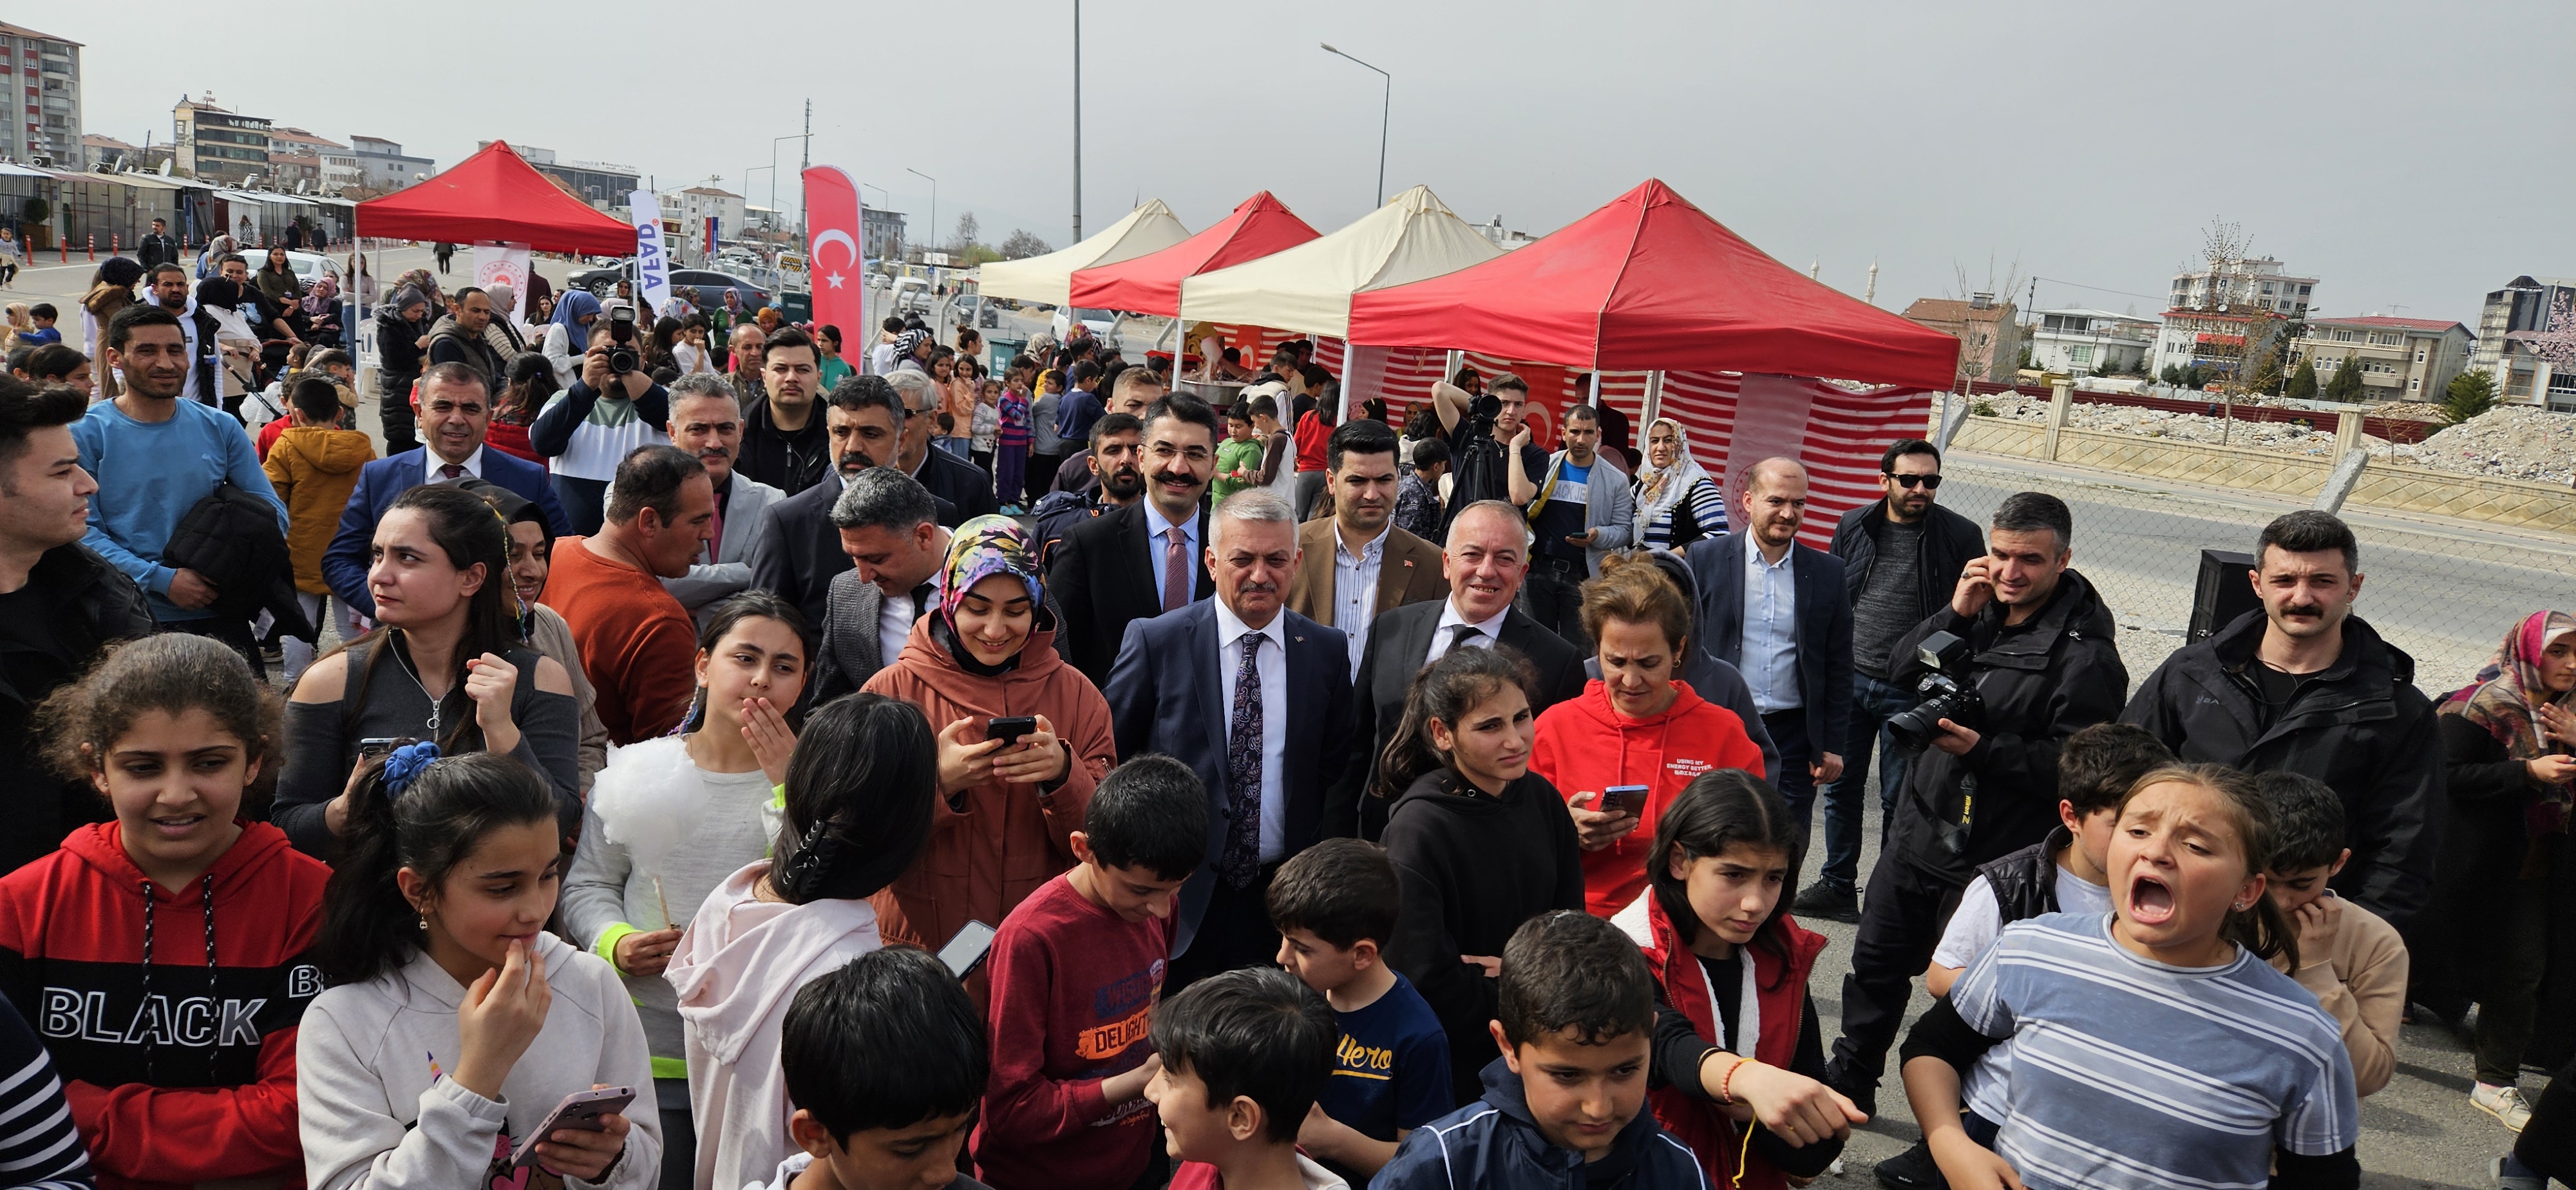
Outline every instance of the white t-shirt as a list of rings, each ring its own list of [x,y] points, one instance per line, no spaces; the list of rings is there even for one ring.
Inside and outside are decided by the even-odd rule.
[[[1998,900],[1989,881],[1981,874],[1972,880],[1944,932],[1931,961],[1944,967],[1965,968],[1999,936],[2003,926]],[[1990,1122],[2000,1123],[2008,1112],[2012,1040],[2007,1040],[1984,1053],[1962,1082],[1962,1102]],[[2111,912],[2109,888],[2088,882],[2061,865],[2056,866],[2054,891],[2060,912],[2091,915]]]

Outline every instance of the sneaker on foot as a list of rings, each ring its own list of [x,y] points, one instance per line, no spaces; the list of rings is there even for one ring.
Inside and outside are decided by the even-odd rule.
[[[1872,1077],[1866,1085],[1861,1085],[1837,1059],[1828,1059],[1825,1084],[1852,1101],[1865,1115],[1875,1118],[1878,1114],[1876,1105],[1877,1079]]]
[[[2517,1087],[2477,1083],[2471,1094],[2472,1106],[2494,1117],[2511,1131],[2522,1132],[2530,1117],[2533,1108]]]
[[[1878,1163],[1873,1170],[1878,1184],[1887,1190],[1947,1190],[1946,1181],[1929,1151],[1927,1144],[1919,1141],[1897,1156]]]
[[[1792,911],[1798,917],[1811,920],[1827,919],[1849,924],[1857,923],[1861,917],[1856,890],[1838,890],[1828,884],[1819,882],[1800,892],[1793,902]]]

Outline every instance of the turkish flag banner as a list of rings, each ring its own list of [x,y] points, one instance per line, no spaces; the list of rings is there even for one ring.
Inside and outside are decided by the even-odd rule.
[[[865,336],[863,304],[865,282],[862,267],[863,226],[857,188],[852,178],[839,167],[815,166],[803,171],[809,232],[807,264],[813,297],[813,323],[817,326],[840,326],[847,341],[861,341]]]

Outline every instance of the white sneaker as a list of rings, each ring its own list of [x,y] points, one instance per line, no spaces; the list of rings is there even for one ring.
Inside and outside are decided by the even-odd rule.
[[[2471,1095],[2472,1106],[2493,1116],[2509,1129],[2516,1132],[2522,1131],[2532,1114],[2532,1106],[2517,1087],[2508,1086],[2500,1087],[2480,1083],[2475,1085]]]

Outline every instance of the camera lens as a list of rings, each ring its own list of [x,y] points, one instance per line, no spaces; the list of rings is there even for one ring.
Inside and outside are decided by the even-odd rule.
[[[1906,753],[1922,752],[1940,732],[1938,721],[1942,716],[1938,698],[1893,715],[1884,726],[1894,744]]]

